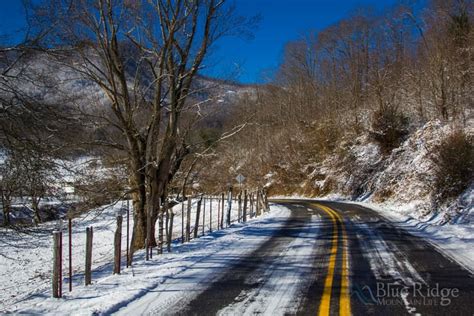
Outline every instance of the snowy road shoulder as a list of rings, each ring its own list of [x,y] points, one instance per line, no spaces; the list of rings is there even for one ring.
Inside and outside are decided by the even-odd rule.
[[[378,204],[358,202],[350,202],[358,205],[372,209],[392,223],[396,227],[404,230],[415,236],[422,238],[427,241],[447,257],[459,263],[472,274],[474,274],[474,226],[471,222],[465,223],[448,224],[440,225],[436,216],[424,221],[413,218],[409,214],[415,212],[415,210],[411,210],[409,206],[386,205],[382,206]]]
[[[122,275],[109,275],[100,277],[90,286],[86,287],[82,286],[75,288],[72,293],[66,293],[62,299],[56,299],[50,298],[47,292],[39,293],[26,301],[17,305],[13,312],[33,314],[71,314],[80,315],[120,313],[127,313],[128,308],[132,308],[135,313],[152,313],[156,309],[163,310],[178,303],[182,304],[190,300],[207,286],[218,274],[223,272],[235,260],[249,253],[269,238],[271,234],[255,234],[263,225],[266,231],[277,230],[282,226],[290,215],[290,210],[280,206],[271,206],[271,212],[260,218],[254,219],[245,224],[236,224],[226,230],[218,231],[195,240],[187,244],[175,246],[173,253],[157,256],[148,262],[143,260],[143,253],[137,254],[134,267],[123,270]]]

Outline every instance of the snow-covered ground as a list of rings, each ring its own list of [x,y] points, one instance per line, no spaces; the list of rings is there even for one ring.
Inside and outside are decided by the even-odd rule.
[[[22,311],[26,308],[40,312],[47,312],[48,303],[42,307],[33,307],[51,296],[52,246],[52,231],[59,229],[60,222],[48,222],[33,228],[19,230],[0,228],[0,313],[10,311]],[[64,245],[63,256],[64,294],[67,299],[90,296],[90,289],[101,284],[108,288],[109,277],[112,273],[113,251],[113,241],[115,229],[116,216],[119,212],[125,215],[126,201],[120,203],[92,211],[73,220],[72,239],[73,248],[72,252],[73,270],[73,293],[67,293],[68,276],[67,272],[68,262],[66,222],[62,223],[64,232],[63,241]],[[85,229],[90,226],[94,226],[93,249],[93,286],[84,290],[83,276],[85,257]],[[164,262],[172,258],[176,265],[180,266],[179,262],[186,256],[186,252],[201,246],[199,243],[207,243],[222,235],[219,231],[212,235],[196,241],[182,247],[176,239],[172,251],[177,254],[168,254],[158,259]],[[111,277],[125,280],[141,272],[148,276],[147,268],[156,269],[156,261],[152,263],[142,263],[131,269],[124,271],[124,275]],[[175,214],[173,232],[173,238],[178,239],[181,235],[181,203],[172,208]],[[217,226],[217,200],[214,198],[212,208],[212,227],[214,232]],[[210,218],[209,214],[210,204],[207,200],[205,206],[205,234],[209,233]],[[122,234],[122,247],[125,254],[126,232],[126,225],[124,219]],[[193,201],[191,221],[191,228],[194,228],[195,221],[196,201]],[[238,207],[237,203],[232,204],[232,221],[236,220]],[[138,251],[136,261],[141,262],[143,254]],[[202,236],[202,229],[201,222],[198,236]],[[133,219],[130,215],[130,227],[133,227]],[[162,273],[168,268],[158,269]],[[141,285],[137,283],[136,288],[139,289]],[[204,209],[202,208],[201,217]]]

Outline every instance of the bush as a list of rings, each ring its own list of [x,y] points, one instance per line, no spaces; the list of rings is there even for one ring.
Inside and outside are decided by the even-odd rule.
[[[442,201],[448,198],[455,197],[462,193],[467,188],[474,177],[474,148],[473,139],[460,130],[453,132],[442,140],[440,144],[435,147],[432,156],[432,160],[435,166],[435,192],[438,198]]]
[[[383,154],[390,153],[393,149],[399,146],[402,141],[408,134],[408,118],[395,107],[393,106],[386,106],[375,111],[372,116],[371,127],[372,129],[370,133],[372,139],[377,142]]]

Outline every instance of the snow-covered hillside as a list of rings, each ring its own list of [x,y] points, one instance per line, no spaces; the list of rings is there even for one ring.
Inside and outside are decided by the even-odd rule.
[[[450,124],[439,121],[430,121],[412,133],[399,147],[394,149],[389,156],[383,156],[377,145],[366,135],[361,136],[347,145],[341,144],[345,148],[344,157],[332,155],[326,159],[323,163],[306,167],[314,171],[308,177],[302,181],[301,190],[293,192],[292,196],[301,195],[315,197],[331,197],[336,196],[347,200],[369,202],[395,210],[405,216],[409,216],[417,220],[428,221],[432,224],[441,225],[448,223],[453,224],[472,224],[474,220],[474,183],[456,198],[443,203],[436,203],[433,187],[434,179],[434,166],[431,157],[433,150],[445,136],[451,133],[454,127]],[[467,135],[474,135],[474,120],[470,120],[463,129]]]

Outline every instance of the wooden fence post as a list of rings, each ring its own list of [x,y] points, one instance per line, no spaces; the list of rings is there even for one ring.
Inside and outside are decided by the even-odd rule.
[[[60,231],[59,238],[60,242],[59,243],[59,297],[62,297],[62,289],[63,273],[62,269],[63,253],[63,236],[62,231]]]
[[[202,236],[206,235],[205,234],[205,220],[206,204],[206,197],[204,196],[202,196],[203,204],[203,211],[202,215],[203,213],[202,220]]]
[[[73,275],[72,262],[72,219],[70,216],[68,219],[68,243],[69,269],[69,292],[73,291],[72,290],[72,279]]]
[[[243,222],[246,222],[247,220],[247,209],[248,197],[247,190],[245,190],[244,192],[244,196],[243,213]]]
[[[127,268],[131,265],[131,261],[129,247],[129,230],[130,222],[129,213],[130,215],[129,208],[129,200],[127,196],[127,216],[126,231],[126,259],[127,257],[126,264]]]
[[[197,201],[197,209],[195,219],[195,224],[193,234],[193,238],[196,239],[198,235],[199,226],[200,216],[201,209],[202,197]]]
[[[52,287],[52,293],[54,298],[60,298],[59,283],[61,265],[60,258],[60,234],[62,234],[58,231],[54,231],[53,234],[53,264]]]
[[[249,217],[252,218],[253,218],[253,193],[249,193],[249,202],[250,206]]]
[[[191,197],[188,197],[187,206],[186,231],[186,241],[189,242],[190,240],[190,232],[191,214]]]
[[[209,223],[210,227],[209,228],[209,232],[212,233],[212,206],[213,200],[212,196],[209,196],[209,200],[210,204],[209,209]]]
[[[159,198],[158,205],[158,222],[159,226],[158,239],[158,249],[157,254],[162,254],[163,252],[164,238],[164,217],[165,213],[167,210],[163,208],[161,198]],[[152,248],[151,251],[152,253]]]
[[[117,220],[117,224],[114,239],[114,269],[113,273],[116,274],[120,274],[121,266],[121,248],[122,228],[122,219],[123,221],[122,215],[118,215],[116,219]]]
[[[163,210],[165,218],[165,235],[166,239],[167,251],[169,252],[168,246],[168,242],[170,237],[169,235],[170,231],[169,229],[170,215],[170,211],[168,208],[167,199],[165,199],[163,207]]]
[[[228,201],[227,209],[227,213],[226,224],[228,228],[231,224],[231,213],[233,198],[233,192],[231,187],[228,192],[228,196],[227,203]]]
[[[185,238],[184,221],[184,212],[185,206],[184,197],[181,206],[181,243],[183,243],[185,242]]]
[[[92,255],[93,235],[93,227],[92,226],[86,228],[86,244],[85,265],[85,284],[86,286],[91,284],[91,275]]]
[[[255,211],[257,214],[257,216],[263,215],[261,214],[260,201],[260,192],[261,191],[257,190],[257,202],[255,206]]]
[[[238,211],[237,222],[239,222],[239,224],[241,220],[242,206],[242,192],[240,192],[238,198]]]
[[[171,252],[171,247],[173,230],[174,216],[174,214],[172,210],[169,206],[169,201],[167,198],[165,201],[165,208],[169,217],[169,230],[167,236],[168,237],[167,242],[167,251],[170,252]]]
[[[224,227],[224,214],[225,198],[225,193],[222,193],[221,196],[221,219],[220,226],[222,230]]]
[[[217,216],[217,230],[221,229],[220,228],[220,215],[221,201],[219,195],[217,198],[218,213]]]
[[[253,210],[252,213],[252,217],[255,218],[256,216],[256,211],[257,213],[256,206],[256,200],[255,193],[252,193],[252,206]]]

